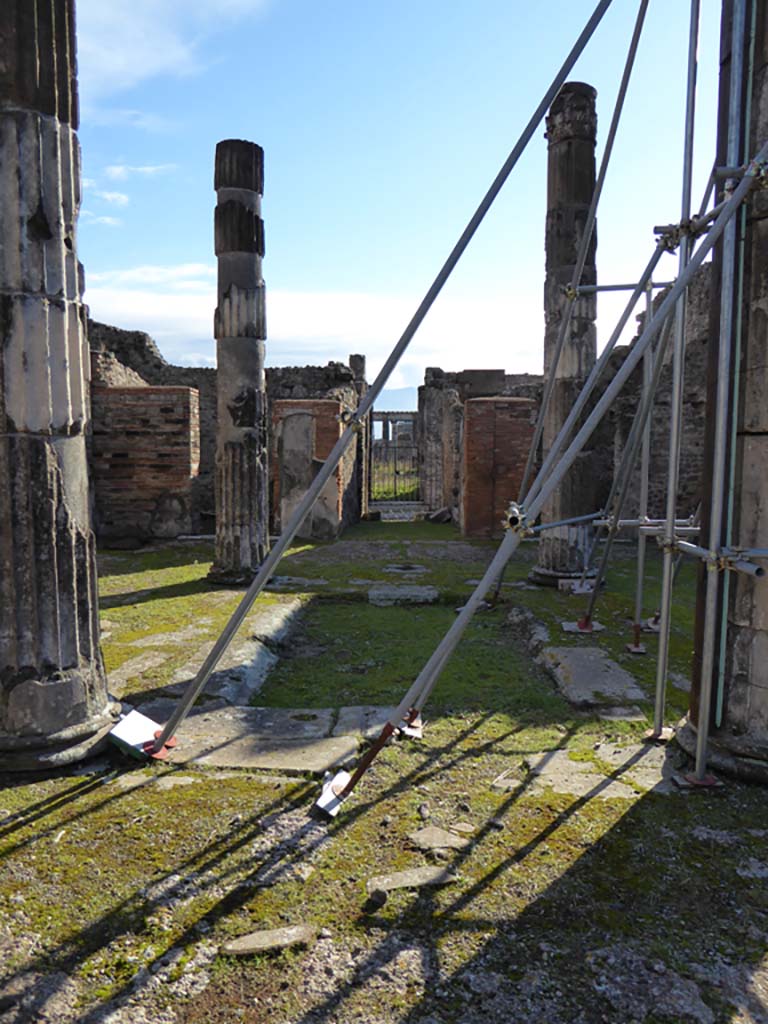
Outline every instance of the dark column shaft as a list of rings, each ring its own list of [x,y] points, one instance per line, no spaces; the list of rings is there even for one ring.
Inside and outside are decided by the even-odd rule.
[[[596,94],[592,87],[583,83],[572,82],[564,85],[551,107],[547,119],[548,159],[548,196],[547,200],[544,365],[546,374],[555,373],[555,381],[543,432],[543,447],[546,454],[565,420],[596,359],[595,295],[577,298],[558,366],[553,370],[553,357],[567,300],[562,290],[572,282],[579,247],[595,186]],[[563,527],[543,533],[540,541],[538,575],[553,578],[581,573],[584,564],[585,527]],[[591,453],[586,452],[581,455],[556,494],[546,505],[542,519],[551,522],[595,511],[594,474],[588,471]],[[596,283],[595,255],[596,243],[594,235],[582,277],[581,284]]]
[[[260,206],[263,189],[263,150],[256,144],[240,140],[220,141],[216,151],[215,186],[218,195],[215,219],[215,247],[218,260],[218,301],[214,329],[217,345],[217,369],[218,415],[216,469],[216,555],[212,575],[217,579],[246,582],[252,578],[269,551],[267,414],[264,363],[266,331],[265,290],[262,275],[264,232]]]

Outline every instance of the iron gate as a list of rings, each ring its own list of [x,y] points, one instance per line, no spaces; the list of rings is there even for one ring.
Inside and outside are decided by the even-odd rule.
[[[416,440],[416,413],[373,413],[374,428],[371,446],[370,500],[375,501],[419,501],[418,446]]]

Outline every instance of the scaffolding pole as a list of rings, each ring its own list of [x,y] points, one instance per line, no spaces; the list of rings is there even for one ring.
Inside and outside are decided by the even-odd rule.
[[[684,372],[686,310],[684,296],[678,304],[673,352],[673,370],[666,509],[667,524],[664,542],[658,652],[657,657],[653,736],[661,737],[663,729],[671,620],[671,603],[673,572],[673,549],[672,544],[676,514],[680,451],[682,431],[682,407]],[[690,218],[692,178],[696,75],[697,66],[696,57],[699,23],[699,0],[691,0],[687,76],[687,85],[681,209],[681,223],[686,223]],[[679,273],[683,273],[689,260],[690,238],[684,234],[681,238],[679,257]]]
[[[737,225],[734,218],[727,226],[723,237],[721,303],[719,333],[718,367],[709,533],[704,622],[704,643],[702,657],[696,744],[695,782],[702,785],[706,780],[706,763],[710,718],[716,637],[718,633],[717,614],[720,569],[715,555],[722,544],[724,519],[723,510],[729,435],[729,393],[731,385],[731,358],[735,288],[735,261],[737,245]],[[742,112],[741,97],[746,16],[746,0],[735,0],[733,13],[727,147],[726,163],[731,166],[738,162]]]
[[[618,532],[621,514],[628,495],[634,469],[644,436],[650,424],[650,416],[663,365],[670,334],[667,323],[657,346],[651,379],[648,389],[643,391],[640,404],[622,455],[622,461],[613,481],[609,501],[614,506],[600,564],[595,577],[584,617],[577,624],[579,629],[586,632],[591,631],[595,605],[601,583],[605,576],[613,543]],[[643,366],[648,358],[654,359],[652,346],[648,346],[643,356]],[[590,559],[595,549],[595,541],[590,552]],[[583,578],[587,575],[587,565]]]
[[[503,186],[544,116],[613,0],[599,0],[592,14],[490,187],[373,383],[364,396],[355,414],[350,417],[343,432],[286,526],[281,536],[262,565],[232,616],[179,703],[151,746],[151,754],[159,753],[185,718],[262,590],[351,443],[368,413]]]
[[[635,602],[633,622],[633,633],[634,645],[628,649],[637,653],[642,653],[641,631],[646,549],[646,535],[639,531],[637,545],[637,560]],[[639,519],[647,518],[648,509],[651,430],[651,420],[649,415],[644,426],[642,438],[640,480],[640,490],[638,510]],[[643,358],[643,375],[642,390],[643,400],[647,401],[650,394],[653,369],[653,353],[649,350]],[[646,296],[646,315],[649,319],[652,315],[653,293],[649,286]]]
[[[768,141],[760,149],[746,174],[668,294],[661,303],[656,315],[645,328],[614,377],[555,467],[543,482],[528,506],[510,505],[509,528],[486,571],[467,602],[385,725],[380,735],[352,775],[343,774],[343,782],[330,786],[324,797],[326,810],[329,798],[336,803],[332,812],[338,809],[338,803],[350,794],[379,751],[417,701],[422,708],[434,687],[441,672],[491,585],[498,577],[528,531],[528,522],[536,519],[545,503],[560,484],[597,426],[624,386],[629,377],[672,313],[704,260],[723,233],[753,186],[768,155]]]

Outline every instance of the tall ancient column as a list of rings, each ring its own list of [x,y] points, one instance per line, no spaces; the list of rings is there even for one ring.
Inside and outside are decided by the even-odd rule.
[[[218,199],[215,214],[215,249],[218,260],[218,303],[213,330],[217,341],[217,378],[218,412],[216,466],[216,554],[211,576],[223,582],[250,582],[269,551],[267,408],[264,364],[266,331],[265,288],[262,276],[262,260],[264,253],[264,226],[260,215],[263,190],[263,150],[256,144],[241,140],[225,140],[216,145],[215,184]]]
[[[76,257],[75,232],[80,199],[80,170],[75,49],[74,0],[5,0],[0,6],[0,373],[0,766],[20,769],[65,763],[87,754],[113,724],[99,645],[95,543],[91,526],[85,440],[89,416],[89,360],[80,268]]]
[[[595,185],[596,91],[586,83],[566,82],[551,107],[545,124],[548,149],[547,211],[545,244],[546,248],[544,367],[545,376],[554,372],[555,379],[542,437],[543,453],[547,454],[596,360],[596,299],[594,295],[576,298],[562,353],[554,371],[552,364],[564,310],[570,301],[563,292],[572,281],[579,247]],[[533,575],[538,581],[556,584],[557,580],[582,573],[590,529],[578,525],[543,531],[539,544],[539,561]],[[542,513],[542,521],[553,522],[595,511],[594,473],[589,471],[592,453],[583,451]],[[593,238],[580,283],[593,285],[596,281],[595,254],[596,234]]]
[[[712,460],[718,374],[718,345],[732,344],[731,404],[736,403],[732,510],[729,514],[729,485],[723,498],[724,543],[745,548],[768,549],[768,332],[765,324],[768,293],[768,192],[759,188],[751,193],[746,207],[740,359],[735,346],[735,318],[731,337],[720,337],[720,287],[726,269],[721,242],[714,252],[712,289],[713,307],[710,325],[705,461]],[[725,651],[715,650],[709,740],[709,765],[768,782],[768,580],[732,573],[727,578],[721,573],[721,607],[725,605]],[[764,0],[758,6],[753,77],[749,84],[749,30],[751,5],[747,4],[742,90],[752,87],[751,120],[748,138],[742,141],[742,155],[748,160],[768,138],[768,27]],[[722,12],[717,164],[726,165],[734,0],[723,0]],[[707,571],[700,570],[690,723],[678,734],[679,740],[692,754],[695,750],[701,688],[701,657],[704,644],[704,611]],[[702,544],[708,545],[712,486],[711,473],[705,473],[702,508]],[[738,245],[731,270],[738,283],[741,263]],[[740,306],[737,282],[735,293],[735,310]],[[758,559],[756,563],[766,569],[768,562]],[[739,131],[744,118],[738,117]],[[722,637],[718,620],[717,635]]]

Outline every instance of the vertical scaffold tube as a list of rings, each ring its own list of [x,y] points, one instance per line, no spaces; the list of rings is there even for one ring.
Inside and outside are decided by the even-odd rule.
[[[674,563],[674,544],[682,421],[682,400],[683,396],[686,316],[684,295],[677,307],[673,356],[673,371],[666,509],[658,649],[653,734],[660,737],[663,728],[671,619],[671,603]],[[699,0],[692,0],[690,14],[685,131],[681,209],[681,223],[690,220],[695,107],[696,67],[699,20]],[[690,257],[690,237],[685,233],[681,240],[679,255],[679,274],[684,271]]]
[[[711,498],[705,606],[704,633],[697,727],[695,778],[699,783],[705,779],[717,621],[718,587],[719,568],[716,556],[722,542],[724,491],[727,461],[729,392],[731,384],[731,353],[735,284],[735,262],[737,235],[737,225],[735,219],[728,224],[723,238],[721,299],[715,429]],[[746,0],[735,0],[733,14],[727,153],[727,166],[735,166],[739,157],[739,137],[741,126],[741,99],[744,41],[746,21]]]

